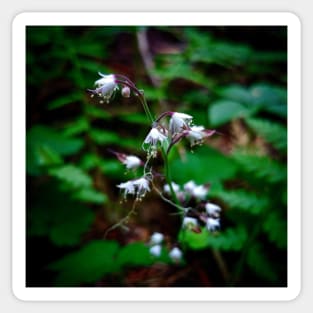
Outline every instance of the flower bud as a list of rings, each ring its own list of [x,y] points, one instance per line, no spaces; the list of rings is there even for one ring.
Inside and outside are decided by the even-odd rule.
[[[129,87],[128,86],[124,86],[121,91],[121,95],[126,98],[129,98],[130,96],[130,92],[131,92]]]

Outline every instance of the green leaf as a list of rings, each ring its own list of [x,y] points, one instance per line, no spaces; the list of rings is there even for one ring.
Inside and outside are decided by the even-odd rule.
[[[87,105],[89,106],[86,106],[86,111],[87,115],[93,118],[101,119],[106,120],[110,118],[111,118],[111,114],[106,111],[105,108],[99,108],[95,106],[91,105]]]
[[[79,163],[79,167],[83,168],[82,169],[87,171],[92,169],[98,166],[98,165],[100,161],[100,157],[98,155],[91,153],[85,153],[82,157],[82,158]]]
[[[248,174],[250,178],[254,178],[259,180],[264,181],[270,184],[284,183],[287,179],[287,169],[286,165],[276,161],[267,156],[257,155],[245,152],[240,152],[238,151],[233,153],[233,158],[237,163],[242,171]]]
[[[86,208],[77,204],[78,205],[71,204],[74,206],[71,209],[67,208],[63,208],[69,212],[59,212],[58,221],[55,220],[55,223],[51,227],[49,232],[49,236],[52,241],[59,246],[72,245],[76,245],[80,243],[81,239],[81,235],[88,230],[91,224],[95,217],[93,212]]]
[[[120,137],[114,132],[112,132],[105,130],[93,128],[89,131],[89,135],[94,142],[100,145],[107,145],[112,144],[119,143],[120,139]]]
[[[183,184],[190,180],[194,180],[197,184],[209,183],[214,184],[226,179],[233,177],[236,173],[237,167],[233,160],[223,155],[216,150],[207,146],[195,147],[195,153],[187,152],[183,159],[177,158],[170,162],[170,167],[173,180],[178,183]]]
[[[152,264],[153,263],[153,259],[149,251],[149,247],[147,247],[144,243],[138,242],[134,242],[136,243],[131,243],[123,247],[119,252],[116,263],[117,262],[121,267],[127,266],[125,265],[136,266],[148,266]]]
[[[27,232],[28,236],[48,236],[55,244],[60,246],[69,245],[75,245],[80,242],[82,234],[87,231],[94,218],[94,213],[87,207],[73,200],[68,193],[61,192],[54,184],[50,183],[39,187],[36,191],[36,194],[31,194],[32,200],[27,212]]]
[[[256,106],[262,107],[262,110],[272,113],[281,117],[287,117],[287,92],[286,88],[271,85],[263,83],[264,84],[259,84],[253,85],[250,89],[250,91],[253,96],[253,100]]]
[[[133,124],[146,125],[150,125],[150,121],[148,119],[144,114],[138,113],[131,113],[133,114],[127,113],[129,114],[123,114],[119,116],[120,119],[129,123]]]
[[[222,190],[213,194],[220,198],[229,205],[230,209],[237,209],[242,210],[248,212],[252,214],[260,214],[262,211],[270,206],[270,202],[268,198],[264,195],[258,195],[254,193],[243,190]]]
[[[102,159],[101,161],[100,159],[99,166],[100,168],[103,173],[104,174],[110,176],[116,176],[114,175],[122,176],[124,175],[125,169],[123,165],[117,160],[112,160]]]
[[[76,93],[72,94],[68,94],[61,96],[60,96],[56,99],[49,102],[48,107],[48,109],[52,110],[55,109],[77,102],[82,100],[82,95],[79,93]]]
[[[195,250],[208,248],[209,247],[220,250],[229,251],[237,251],[241,249],[246,241],[248,236],[245,227],[240,225],[234,229],[229,227],[224,230],[222,229],[219,233],[215,234],[211,233],[204,227],[200,233],[195,233],[189,230],[181,229],[178,237],[180,242],[187,244],[188,247]]]
[[[57,153],[63,156],[71,155],[77,153],[82,147],[84,143],[81,139],[68,138],[61,132],[49,127],[41,125],[36,125],[29,130],[27,134],[27,143],[31,146],[41,145],[43,144],[53,150]]]
[[[263,246],[259,243],[255,243],[249,250],[248,252],[247,259],[247,263],[249,266],[257,275],[262,277],[272,282],[277,281],[278,277],[278,273],[274,270],[273,266],[269,259],[267,258],[266,251]]]
[[[31,175],[38,175],[44,173],[45,167],[55,165],[61,164],[63,161],[61,157],[71,155],[77,153],[82,147],[84,143],[81,139],[68,138],[64,134],[46,126],[36,125],[31,128],[27,133],[26,143],[27,155],[27,172]]]
[[[240,103],[234,101],[226,100],[218,100],[210,105],[209,110],[209,118],[210,124],[212,127],[216,127],[224,124],[234,119],[242,117],[246,117],[254,113],[254,109],[253,111],[252,108],[248,108]]]
[[[52,176],[57,178],[67,184],[69,187],[74,188],[84,188],[91,187],[92,185],[92,181],[91,177],[84,172],[84,171],[77,167],[73,165],[69,164],[70,165],[65,165],[60,167],[54,168],[49,170],[49,174]]]
[[[178,236],[178,240],[182,243],[187,245],[190,249],[197,250],[204,249],[208,247],[209,243],[209,236],[211,236],[211,235],[205,228],[201,228],[201,233],[196,233],[190,230],[185,229],[181,229]]]
[[[119,247],[118,243],[114,241],[91,241],[79,250],[67,255],[62,259],[50,264],[50,268],[58,272],[55,283],[58,286],[63,287],[78,286],[82,284],[92,284],[104,277],[105,275],[119,271],[118,263],[114,260]]]
[[[31,147],[28,144],[27,155],[27,173],[31,175],[40,175],[43,171],[45,167],[62,164],[64,162],[63,161],[59,154],[57,153],[49,147],[44,145],[45,144],[39,145],[38,143],[38,145]]]
[[[278,246],[276,247],[283,249],[287,247],[287,220],[278,214],[278,212],[274,211],[268,214],[266,218],[265,222],[263,225],[263,229],[267,234],[270,241],[271,241]]]
[[[281,151],[286,153],[287,151],[287,128],[277,123],[271,122],[267,120],[252,118],[254,119],[250,118],[246,120],[247,124],[252,128],[268,142],[274,146],[276,148]]]
[[[87,119],[83,117],[81,117],[76,120],[75,120],[71,123],[67,125],[66,126],[63,131],[63,134],[67,137],[69,137],[77,135],[85,132],[88,131],[89,127],[89,123]]]
[[[243,86],[235,84],[220,88],[217,91],[218,95],[223,98],[240,103],[247,105],[251,104],[253,102],[253,98],[250,91],[246,88]]]
[[[108,200],[107,196],[104,194],[94,189],[90,188],[83,188],[83,189],[76,191],[73,194],[73,198],[81,201],[84,202],[99,204],[103,204],[107,202]]]

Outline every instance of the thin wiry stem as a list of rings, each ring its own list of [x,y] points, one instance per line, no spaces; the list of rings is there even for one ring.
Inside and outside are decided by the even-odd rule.
[[[121,227],[125,226],[124,223],[126,223],[129,219],[132,214],[134,214],[136,207],[137,200],[136,202],[136,199],[133,203],[132,209],[128,212],[128,214],[117,223],[108,228],[105,232],[103,237],[104,237],[105,239],[109,232],[110,232],[119,227]]]
[[[184,212],[185,212],[185,208],[173,202],[164,196],[160,190],[152,183],[153,188],[164,201],[173,206]]]

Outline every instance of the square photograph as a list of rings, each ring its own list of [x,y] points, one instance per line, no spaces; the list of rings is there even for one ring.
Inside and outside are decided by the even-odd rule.
[[[287,170],[288,72],[288,25],[231,25],[131,24],[123,23],[115,25],[28,23],[25,27],[25,185],[24,251],[24,285],[26,289],[48,289],[58,287],[92,290],[96,287],[111,289],[155,289],[185,289],[180,287],[197,287],[205,290],[222,289],[260,288],[283,289],[288,287],[288,213]]]

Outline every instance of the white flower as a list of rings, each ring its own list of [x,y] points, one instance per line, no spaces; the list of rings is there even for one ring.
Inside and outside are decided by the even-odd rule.
[[[212,203],[209,203],[209,202],[205,204],[205,208],[208,214],[211,215],[215,216],[215,215],[219,216],[221,209],[222,208],[217,205]]]
[[[153,127],[148,134],[145,139],[143,145],[143,147],[144,149],[144,145],[148,145],[148,153],[155,157],[158,143],[162,143],[163,141],[167,140],[167,137],[163,134],[155,127]],[[144,150],[146,150],[145,148]]]
[[[134,181],[126,181],[128,182],[121,183],[118,185],[117,186],[118,188],[123,189],[124,189],[124,198],[126,198],[127,194],[135,194],[135,188],[133,182]]]
[[[180,261],[182,257],[183,253],[182,252],[179,248],[175,247],[169,252],[169,254],[170,258],[175,262]]]
[[[197,186],[193,180],[190,181],[189,181],[185,184],[184,185],[184,190],[190,193],[192,193],[193,189],[197,187],[195,186]]]
[[[186,136],[189,140],[192,146],[198,143],[203,141],[205,134],[204,132],[203,132],[205,128],[202,126],[192,126],[188,132]]]
[[[150,191],[149,182],[145,177],[143,177],[136,180],[131,180],[117,185],[118,188],[123,189],[124,189],[124,198],[126,198],[127,194],[136,194],[136,198],[139,200],[143,198],[148,191]]]
[[[149,182],[146,178],[143,177],[133,181],[133,184],[136,188],[136,195],[137,199],[140,199],[144,197],[146,193],[146,192],[150,191]]]
[[[161,255],[161,251],[162,249],[161,245],[155,245],[151,247],[150,247],[149,251],[151,255],[155,257],[159,257]]]
[[[194,197],[200,200],[204,200],[207,195],[209,188],[203,185],[196,185],[194,181],[192,180],[184,184],[184,190]]]
[[[188,217],[184,217],[183,221],[182,226],[188,228],[196,227],[198,226],[198,222],[196,218]]]
[[[169,128],[172,136],[175,134],[179,133],[185,128],[189,128],[193,118],[192,116],[187,114],[176,112],[174,112],[171,117],[169,124]]]
[[[158,232],[155,232],[151,235],[150,240],[150,244],[154,245],[158,245],[159,244],[163,241],[164,237],[164,235],[163,234]]]
[[[105,75],[99,72],[98,74],[103,78],[101,78],[95,81],[96,90],[91,90],[91,92],[92,92],[100,97],[105,99],[108,103],[109,99],[113,96],[114,91],[118,89],[118,86],[116,82],[115,77],[113,74]]]
[[[130,156],[126,156],[124,160],[123,159],[122,163],[125,164],[127,169],[136,169],[138,167],[142,164],[142,162],[137,156],[129,155]]]
[[[180,186],[174,182],[171,183],[171,184],[175,193],[178,193],[180,189]],[[163,188],[164,192],[168,194],[172,193],[171,192],[169,184],[165,184]]]
[[[144,141],[145,144],[149,144],[155,146],[156,146],[158,142],[162,142],[167,139],[167,137],[161,133],[156,127],[152,128],[146,137]]]
[[[192,191],[192,195],[196,198],[200,200],[206,199],[205,198],[207,195],[208,191],[208,187],[206,187],[203,185],[198,185],[200,186],[196,186]]]
[[[210,218],[210,216],[207,220],[207,221],[206,225],[208,230],[213,232],[214,231],[218,230],[220,227],[220,220],[218,219]]]

